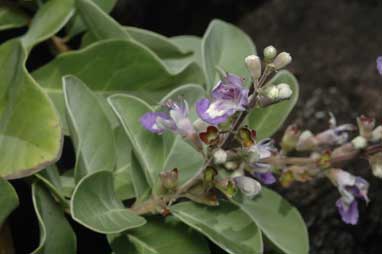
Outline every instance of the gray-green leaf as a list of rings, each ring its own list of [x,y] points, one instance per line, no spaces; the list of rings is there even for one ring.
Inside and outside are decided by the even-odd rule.
[[[183,202],[171,207],[173,215],[188,225],[206,236],[216,244],[229,253],[234,254],[256,254],[263,253],[263,245],[261,233],[256,224],[252,221],[250,217],[237,207],[225,201],[221,201],[218,207],[212,207],[201,205],[191,202]]]
[[[219,67],[226,71],[230,72],[242,77],[246,78],[246,80],[250,80],[250,76],[245,66],[244,61],[246,56],[257,53],[255,47],[251,39],[242,31],[233,25],[220,20],[213,20],[209,25],[204,35],[202,43],[202,51],[203,67],[207,82],[207,90],[210,90],[218,79],[216,67]]]
[[[119,233],[126,230],[142,226],[147,222],[143,217],[137,215],[125,208],[121,202],[115,197],[113,182],[113,174],[109,171],[99,171],[85,177],[79,182],[74,191],[71,202],[71,212],[73,219],[82,225],[96,232],[107,234]]]
[[[111,246],[115,254],[127,254],[125,253],[134,254],[206,254],[210,253],[206,240],[183,224],[176,221],[172,218],[163,218],[153,217],[149,219],[147,224],[140,228],[129,231],[128,233],[110,237]]]
[[[31,254],[49,254],[53,253],[58,254],[76,254],[76,237],[70,225],[66,219],[63,210],[55,201],[48,191],[39,182],[32,184],[32,197],[35,211],[39,222],[40,234],[40,241],[39,245]]]
[[[116,164],[116,150],[114,142],[114,133],[106,115],[95,94],[80,80],[73,76],[65,76],[63,79],[63,87],[68,120],[71,131],[71,136],[76,150],[77,158],[75,170],[75,178],[77,182],[83,177],[90,173],[102,170],[106,170],[113,171]]]
[[[0,228],[5,220],[14,209],[18,206],[19,202],[18,197],[16,192],[10,183],[6,180],[0,177],[0,202],[1,206],[0,213]]]
[[[241,208],[257,225],[269,241],[278,249],[287,254],[305,254],[309,253],[309,240],[306,226],[300,214],[296,208],[292,206],[278,194],[266,188],[262,188],[261,194],[254,199],[249,199],[239,193],[231,200],[234,204]]]

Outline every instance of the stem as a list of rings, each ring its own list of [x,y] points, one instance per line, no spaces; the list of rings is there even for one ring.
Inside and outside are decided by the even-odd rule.
[[[66,44],[64,40],[61,38],[57,36],[52,36],[51,39],[53,45],[56,50],[60,53],[62,53],[67,52],[71,50]]]

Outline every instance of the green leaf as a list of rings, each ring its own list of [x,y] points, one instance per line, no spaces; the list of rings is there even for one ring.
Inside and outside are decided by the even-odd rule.
[[[234,254],[244,253],[249,254],[254,254],[263,253],[263,245],[261,233],[255,223],[245,213],[235,206],[225,201],[220,201],[218,207],[212,207],[201,205],[191,202],[183,202],[173,206],[171,208],[173,215],[188,225],[206,236],[216,244],[229,253]]]
[[[68,25],[67,34],[68,38],[71,38],[76,35],[82,32],[86,29],[86,27],[83,22],[81,17],[79,15],[75,15],[71,20]],[[110,12],[115,5],[117,1],[118,0],[91,0],[104,11],[106,12]]]
[[[247,198],[239,193],[231,200],[235,204],[251,217],[266,237],[278,249],[287,254],[304,254],[309,253],[309,241],[306,226],[300,214],[296,208],[292,206],[278,194],[266,188],[262,188],[261,194],[252,200]]]
[[[130,176],[131,167],[131,163],[132,157],[131,159],[132,148],[131,144],[126,134],[121,126],[114,129],[114,134],[116,149],[116,166],[117,168],[114,173],[114,182],[116,194],[119,200],[124,200],[135,197],[135,195],[132,178]],[[108,107],[111,108],[109,104],[108,103]]]
[[[74,175],[77,182],[83,177],[90,173],[102,170],[106,170],[113,171],[116,164],[116,150],[113,137],[114,135],[112,128],[104,111],[97,98],[89,88],[80,80],[73,76],[65,76],[63,79],[63,87],[69,124],[71,131],[71,136],[76,150],[77,158]]]
[[[65,195],[60,176],[57,168],[55,165],[51,165],[44,170],[39,172],[38,174],[35,174],[36,178],[40,180],[55,196],[60,202],[63,207],[69,207],[69,202],[65,199]]]
[[[129,176],[132,182],[135,195],[137,199],[137,201],[141,201],[146,199],[151,190],[150,186],[145,175],[145,172],[138,160],[136,155],[132,151],[131,154],[131,165],[129,173]]]
[[[76,7],[82,19],[86,25],[89,31],[94,35],[97,40],[112,39],[131,39],[131,36],[114,20],[104,12],[101,8],[91,1],[87,0],[76,0]]]
[[[79,51],[62,54],[48,64],[39,69],[33,73],[36,80],[43,86],[54,102],[60,113],[64,128],[65,126],[64,101],[62,96],[61,83],[61,77],[70,74],[77,76],[94,91],[99,95],[107,96],[119,92],[127,92],[140,96],[151,103],[157,103],[163,96],[176,87],[185,84],[192,82],[199,83],[203,80],[199,67],[195,64],[191,64],[185,67],[174,69],[170,69],[153,53],[135,42],[123,40],[111,41],[101,41]]]
[[[297,102],[299,94],[299,86],[297,81],[295,77],[289,72],[285,70],[281,70],[267,83],[276,85],[282,83],[286,83],[292,88],[293,94],[291,98],[287,100],[278,103],[264,108],[255,108],[251,113],[248,119],[250,127],[256,130],[258,140],[269,137],[273,135],[282,125],[287,118],[289,114],[292,110]]]
[[[0,212],[0,227],[12,211],[18,206],[19,202],[18,197],[16,192],[10,183],[6,180],[0,177],[0,203],[1,207]]]
[[[70,225],[65,217],[64,212],[47,190],[40,183],[34,183],[32,186],[32,197],[35,211],[39,222],[40,234],[40,242],[38,247],[31,254],[49,254],[53,253],[58,254],[76,254],[76,237]]]
[[[192,61],[198,63],[199,66],[203,66],[201,51],[202,40],[201,38],[196,36],[185,35],[183,36],[176,36],[171,38],[170,40],[177,45],[182,49],[185,51],[191,51],[193,54],[189,57],[188,61]]]
[[[144,218],[133,213],[124,207],[122,203],[115,197],[112,172],[106,171],[99,171],[85,177],[79,182],[74,191],[71,202],[71,212],[73,219],[82,225],[96,232],[107,234],[118,233],[130,229],[142,226],[146,221]]]
[[[151,217],[147,224],[142,227],[129,231],[128,233],[117,236],[110,237],[110,243],[115,254],[123,254],[127,253],[132,254],[206,254],[210,253],[207,243],[201,236],[194,231],[192,231],[183,224],[179,223],[171,218],[163,218]]]
[[[109,101],[125,129],[134,149],[137,158],[145,173],[148,184],[153,187],[158,182],[160,172],[178,167],[180,174],[180,182],[184,182],[196,172],[203,163],[203,158],[201,154],[197,152],[194,148],[180,137],[176,136],[172,133],[167,133],[161,136],[151,133],[143,128],[139,121],[140,117],[146,113],[155,110],[143,101],[135,97],[126,95],[115,95],[109,98]],[[181,96],[189,103],[191,111],[190,115],[192,120],[196,118],[196,113],[193,108],[194,103],[204,95],[204,91],[200,86],[189,84],[175,89],[162,99],[161,104],[170,98],[175,99]]]
[[[245,66],[244,61],[246,56],[257,53],[255,47],[251,39],[245,33],[235,26],[220,20],[213,20],[209,25],[204,35],[202,43],[202,49],[203,67],[207,82],[207,90],[210,90],[215,84],[218,78],[216,67],[219,67],[226,71],[230,72],[245,78],[246,80],[250,80],[250,75]]]
[[[152,133],[144,129],[141,125],[139,120],[142,115],[153,110],[146,102],[136,97],[128,95],[124,95],[115,95],[108,98],[109,102],[124,128],[136,153],[137,158],[144,171],[148,183],[152,186],[159,177],[165,158],[163,137]]]
[[[0,5],[0,31],[8,29],[16,28],[26,26],[28,22],[28,17],[24,12],[9,4],[3,3],[1,4]]]
[[[132,39],[146,46],[156,54],[160,59],[187,58],[191,54],[190,50],[184,49],[179,45],[175,43],[170,39],[160,34],[147,30],[135,27],[123,27],[124,31],[130,35]],[[87,33],[83,36],[82,40],[81,49],[99,40],[102,40],[102,38],[97,38],[91,33]],[[109,37],[105,39],[110,39]],[[118,38],[118,36],[115,37]]]
[[[54,106],[48,97],[29,75],[24,66],[26,57],[26,53],[19,40],[13,40],[1,45],[0,50],[0,65],[3,66],[0,71],[0,177],[4,177],[9,179],[27,176],[35,173],[44,168],[58,159],[61,153],[62,141],[62,133],[58,116],[55,111]]]
[[[47,39],[53,35],[57,32],[63,27],[73,14],[74,10],[74,0],[50,0],[45,3],[38,11],[33,18],[29,28],[26,34],[21,38],[23,46],[29,51],[33,46]]]

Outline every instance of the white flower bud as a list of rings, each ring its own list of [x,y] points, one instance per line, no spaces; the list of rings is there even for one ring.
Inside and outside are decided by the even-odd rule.
[[[250,55],[245,58],[245,62],[248,69],[253,79],[256,80],[261,76],[261,62],[259,57],[255,55]]]
[[[369,157],[369,161],[372,171],[375,177],[382,178],[382,153],[380,152],[375,154],[374,154]]]
[[[225,163],[224,166],[227,170],[236,170],[239,166],[239,164],[237,162],[233,161],[229,161]]]
[[[267,60],[271,60],[276,56],[277,52],[276,48],[270,45],[265,48],[264,49],[263,54],[265,59]]]
[[[358,136],[351,141],[353,145],[356,149],[362,149],[366,147],[367,145],[367,141],[364,137],[360,136]]]
[[[277,87],[279,91],[278,99],[287,99],[291,97],[293,93],[293,92],[289,85],[285,83],[280,83],[282,84],[277,85]]]
[[[382,138],[382,127],[381,125],[377,127],[372,131],[372,136],[371,141],[376,142],[381,140]]]
[[[265,91],[265,95],[269,98],[273,100],[277,100],[279,96],[279,90],[276,86],[272,85],[272,86],[267,87]]]
[[[241,191],[244,195],[251,199],[255,197],[256,195],[260,193],[261,189],[261,184],[257,181],[252,178],[244,176],[234,177],[234,183],[235,181],[236,185]]]
[[[278,55],[277,56],[273,62],[273,64],[276,70],[282,69],[283,68],[287,66],[292,60],[292,58],[289,53],[285,52],[283,52]]]
[[[228,157],[226,152],[222,149],[217,149],[219,150],[215,151],[213,155],[215,165],[216,164],[222,164],[226,162],[227,158]]]

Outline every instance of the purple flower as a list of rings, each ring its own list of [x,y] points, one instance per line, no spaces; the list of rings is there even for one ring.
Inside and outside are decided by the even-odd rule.
[[[343,221],[348,224],[356,225],[358,222],[359,217],[358,204],[356,200],[354,200],[349,204],[345,202],[341,197],[338,201],[337,199],[336,205],[339,212]]]
[[[341,216],[344,222],[350,224],[357,224],[359,215],[358,214],[358,207],[357,198],[362,199],[368,203],[369,201],[367,194],[368,194],[369,183],[361,177],[357,177],[347,172],[342,170],[337,169],[331,171],[331,176],[335,182],[342,197],[337,201],[336,205]]]
[[[248,103],[248,89],[243,87],[243,80],[239,77],[232,74],[228,74],[222,81],[219,81],[212,91],[211,94],[212,99],[210,100],[206,98],[200,99],[196,104],[196,109],[199,116],[202,120],[211,124],[216,125],[224,122],[237,111],[244,111],[245,107]]]
[[[183,100],[179,102],[176,102],[172,100],[168,100],[165,105],[167,112],[149,112],[145,114],[140,118],[140,122],[144,128],[154,133],[161,134],[167,129],[179,134],[184,137],[188,138],[192,137],[195,133],[193,126],[188,116],[189,111],[187,101]]]
[[[376,61],[377,65],[377,69],[380,75],[382,75],[382,56],[379,56]]]
[[[273,172],[263,172],[265,173],[259,172],[255,172],[254,175],[256,178],[260,180],[263,184],[268,185],[272,184],[276,182],[276,178],[275,177],[272,173]]]

